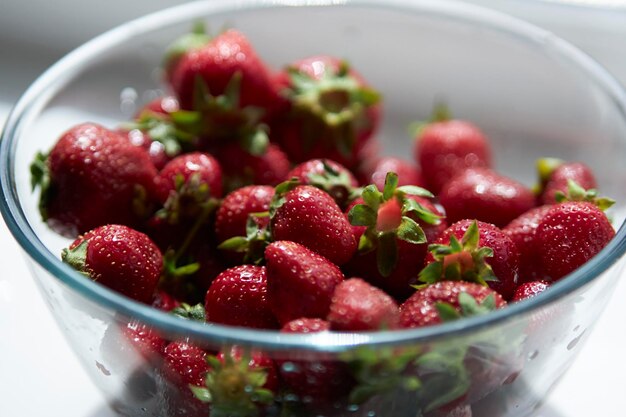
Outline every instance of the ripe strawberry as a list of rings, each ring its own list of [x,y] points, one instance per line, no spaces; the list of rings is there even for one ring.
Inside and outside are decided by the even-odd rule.
[[[207,321],[226,325],[266,329],[278,328],[278,324],[271,310],[268,298],[266,270],[264,266],[243,265],[228,269],[219,274],[211,284],[206,294],[205,302],[206,316]]]
[[[168,163],[160,172],[158,178],[158,195],[163,204],[174,194],[178,194],[179,204],[184,205],[183,199],[192,197],[180,193],[182,186],[187,185],[192,188],[186,191],[191,193],[198,192],[200,188],[205,188],[210,195],[218,198],[222,196],[222,171],[219,163],[212,155],[205,153],[195,152],[178,156]]]
[[[459,120],[446,120],[428,124],[421,131],[417,137],[414,153],[415,159],[420,165],[422,174],[430,190],[438,194],[446,182],[465,169],[475,167],[491,167],[491,149],[488,140],[478,127],[468,122]]]
[[[164,354],[164,369],[166,377],[171,381],[181,387],[181,390],[186,390],[188,385],[203,386],[205,377],[210,368],[205,359],[207,355],[205,351],[192,344],[180,341],[175,341],[170,343],[165,347]]]
[[[345,208],[348,203],[353,199],[358,183],[354,176],[347,168],[340,164],[329,159],[311,159],[296,166],[287,174],[287,178],[296,178],[302,185],[312,185],[325,191],[332,196],[335,201],[340,208]]]
[[[277,76],[277,85],[281,86],[281,91],[289,102],[290,111],[272,127],[276,134],[275,138],[285,151],[291,160],[298,163],[314,158],[325,158],[333,160],[351,169],[357,166],[361,158],[361,152],[378,126],[380,117],[379,94],[369,87],[362,77],[345,62],[334,57],[322,55],[310,57],[296,62],[289,66]]]
[[[168,115],[175,112],[180,110],[180,106],[178,100],[173,96],[168,95],[166,96],[158,97],[154,99],[147,103],[139,113],[140,114],[144,111],[148,111],[159,114]]]
[[[446,223],[442,219],[438,210],[427,198],[421,197],[431,195],[428,191],[414,186],[396,187],[397,176],[393,173],[389,173],[382,193],[373,185],[368,186],[363,190],[362,197],[354,201],[348,209],[348,217],[353,227],[355,236],[359,241],[359,252],[345,267],[349,274],[361,277],[399,299],[405,298],[412,292],[411,285],[422,267],[427,247],[425,242],[434,240],[446,227]]]
[[[332,402],[348,394],[354,383],[346,364],[338,361],[316,360],[312,357],[307,357],[306,360],[294,360],[286,359],[277,361],[279,373],[282,381],[291,392],[298,396],[298,400],[304,404],[313,404],[316,408],[321,403]],[[328,321],[317,318],[303,318],[290,321],[281,328],[282,333],[314,333],[330,331],[330,325]]]
[[[290,168],[290,163],[283,151],[274,144],[269,144],[265,150],[259,154],[254,154],[248,151],[237,144],[219,146],[215,151],[216,155],[219,160],[224,172],[226,190],[231,191],[247,185],[269,185],[274,186],[287,179],[287,175]]]
[[[241,93],[239,101],[241,107],[256,106],[264,109],[273,110],[279,103],[278,95],[266,64],[262,61],[246,37],[239,31],[230,28],[212,39],[205,35],[199,34],[193,41],[185,44],[179,41],[170,49],[167,60],[167,78],[180,103],[181,108],[188,110],[194,109],[197,78],[205,83],[208,91],[215,96],[224,94],[231,79],[238,72],[241,77]]]
[[[334,289],[345,278],[337,266],[322,256],[295,242],[283,241],[277,241],[268,245],[265,251],[267,274],[267,282],[269,301],[274,314],[282,324],[292,320],[304,317],[313,318],[324,318],[328,315]]]
[[[429,246],[429,252],[426,257],[426,267],[420,273],[420,280],[428,284],[443,280],[459,280],[475,282],[486,285],[500,294],[507,300],[511,298],[518,282],[519,260],[519,254],[515,245],[507,235],[494,225],[474,220],[462,220],[448,227],[434,244]]]
[[[551,158],[543,158],[537,162],[541,185],[541,192],[539,198],[541,204],[555,204],[558,202],[556,194],[559,192],[565,195],[568,191],[568,181],[573,181],[585,190],[597,188],[597,183],[594,175],[590,167],[583,163],[579,162],[566,162]]]
[[[126,130],[122,129],[119,133],[126,135],[130,143],[145,150],[148,154],[152,163],[157,170],[161,170],[171,159],[166,152],[165,146],[162,142],[152,139],[150,136],[139,129],[134,129]]]
[[[154,181],[156,171],[146,151],[133,145],[123,136],[94,123],[85,123],[73,127],[62,135],[47,156],[39,153],[31,166],[33,188],[38,186],[42,189],[39,206],[43,218],[53,230],[70,238],[104,224],[124,224],[132,227],[138,225],[148,213],[151,200],[154,193]]]
[[[499,227],[503,227],[518,216],[534,207],[535,203],[535,197],[529,188],[516,181],[501,175],[490,169],[484,168],[473,168],[464,170],[444,184],[439,195],[439,200],[446,210],[446,214],[448,222],[454,222],[464,219],[474,219],[493,224]]]
[[[462,281],[441,281],[430,285],[416,292],[400,306],[400,327],[409,328],[427,326],[438,324],[444,321],[470,315],[483,314],[490,310],[506,306],[506,301],[495,291],[489,288],[475,283]]]
[[[373,168],[373,172],[371,173],[369,183],[376,185],[379,190],[383,189],[386,176],[388,172],[395,172],[398,176],[398,186],[410,185],[414,185],[422,187],[426,187],[426,184],[419,169],[414,164],[402,159],[394,157],[384,157],[379,159]]]
[[[536,240],[536,229],[552,206],[550,205],[543,205],[529,210],[518,217],[505,226],[502,230],[514,243],[519,253],[519,275],[518,284],[521,284],[543,278],[545,275],[542,268],[540,250]]]
[[[327,319],[330,323],[333,330],[346,331],[367,331],[396,328],[399,315],[398,306],[392,297],[381,290],[371,285],[359,278],[352,278],[344,281],[335,287]]]
[[[536,296],[541,293],[545,291],[550,285],[547,281],[530,281],[522,284],[517,288],[511,301],[512,302],[516,302]]]
[[[131,319],[122,330],[122,332],[126,339],[141,356],[150,361],[154,361],[161,358],[163,356],[167,342],[163,338],[158,332],[147,325]]]
[[[615,234],[614,229],[604,213],[597,207],[591,203],[585,202],[566,202],[554,206],[546,215],[536,231],[536,237],[539,247],[544,271],[553,280],[558,280],[576,269],[593,257],[605,247]]]
[[[150,303],[153,299],[162,268],[162,255],[157,246],[144,234],[123,225],[105,225],[97,228],[76,239],[62,254],[63,261],[67,263],[93,280],[135,300],[145,303]]]
[[[297,185],[297,182],[285,182],[277,187],[270,212],[271,220],[270,226],[274,241],[285,240],[296,242],[303,245],[321,255],[337,265],[342,265],[352,258],[357,246],[353,231],[344,215],[331,196],[318,188],[308,185]]]

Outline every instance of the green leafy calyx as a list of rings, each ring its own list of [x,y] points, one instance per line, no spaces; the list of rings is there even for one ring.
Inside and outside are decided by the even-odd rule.
[[[557,191],[555,194],[556,201],[560,203],[568,201],[576,201],[589,202],[595,205],[600,209],[604,211],[611,207],[616,201],[607,197],[599,197],[596,189],[585,189],[573,180],[568,178],[568,185],[567,192]]]

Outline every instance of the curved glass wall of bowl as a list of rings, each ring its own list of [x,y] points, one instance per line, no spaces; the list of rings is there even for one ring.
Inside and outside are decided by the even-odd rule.
[[[188,5],[126,25],[79,49],[45,74],[26,94],[7,123],[2,143],[4,204],[2,210],[13,233],[30,256],[34,275],[81,362],[116,409],[127,415],[180,415],[182,406],[194,413],[197,405],[186,400],[189,393],[169,381],[158,358],[142,356],[122,333],[132,317],[148,323],[169,340],[187,339],[212,351],[233,343],[251,346],[285,363],[323,364],[333,361],[354,365],[376,357],[376,366],[368,371],[375,379],[388,358],[402,356],[411,359],[392,378],[419,377],[423,391],[397,387],[374,395],[355,408],[341,403],[311,410],[311,415],[415,416],[415,409],[431,410],[456,397],[463,387],[463,399],[479,416],[526,416],[534,410],[573,360],[605,304],[622,267],[616,260],[624,253],[626,232],[622,229],[600,256],[552,288],[549,293],[486,316],[427,329],[363,334],[289,335],[190,323],[129,301],[81,277],[58,260],[59,251],[69,243],[42,224],[37,211],[37,195],[30,192],[29,164],[36,151],[48,149],[65,129],[88,120],[112,127],[130,117],[136,108],[163,91],[159,66],[164,47],[200,18],[213,28],[233,26],[247,34],[263,58],[276,67],[294,59],[322,52],[348,58],[385,96],[386,117],[379,137],[390,154],[406,155],[410,140],[405,129],[412,120],[427,118],[435,101],[445,100],[457,116],[474,121],[492,138],[498,170],[532,185],[535,158],[548,155],[587,162],[596,172],[603,191],[620,202],[612,211],[616,227],[625,219],[626,143],[626,97],[619,84],[592,60],[549,33],[502,15],[458,3],[433,1],[420,3],[355,1],[337,5],[301,7],[249,1],[234,6],[227,2],[207,2]],[[459,355],[462,368],[438,361],[438,357]]]

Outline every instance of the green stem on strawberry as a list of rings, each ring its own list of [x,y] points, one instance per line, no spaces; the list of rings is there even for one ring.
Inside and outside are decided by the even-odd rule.
[[[235,236],[224,241],[218,245],[218,249],[223,250],[227,250],[244,253],[243,263],[259,265],[264,261],[264,252],[266,247],[272,241],[269,229],[269,222],[264,226],[260,226],[259,218],[269,218],[269,211],[264,212],[249,213],[246,228],[246,236]]]
[[[410,123],[408,127],[409,135],[414,138],[420,137],[421,133],[425,127],[433,123],[439,122],[443,122],[447,121],[452,120],[452,114],[448,106],[441,102],[437,102],[433,107],[430,118],[425,120],[421,120],[415,121]]]
[[[355,205],[348,214],[348,219],[353,226],[367,226],[359,241],[357,250],[362,254],[373,250],[377,250],[377,263],[380,274],[385,277],[389,276],[393,271],[398,259],[396,238],[414,244],[421,244],[426,242],[425,234],[415,219],[431,224],[436,224],[441,217],[429,211],[416,201],[406,196],[411,195],[423,197],[433,197],[432,193],[420,187],[414,186],[406,186],[398,187],[398,175],[390,171],[386,177],[384,189],[381,193],[374,184],[364,188],[361,195],[365,203]]]
[[[206,314],[205,307],[203,303],[198,303],[194,305],[191,305],[183,302],[178,306],[171,310],[169,313],[179,317],[190,320],[197,321],[204,323],[206,320]]]
[[[351,181],[350,174],[346,171],[341,172],[335,169],[324,160],[322,160],[323,168],[323,173],[311,173],[307,176],[309,184],[326,191],[336,202],[343,210],[352,201],[360,196],[362,189],[358,187],[354,187]]]
[[[177,39],[167,48],[164,59],[164,68],[170,68],[186,53],[191,50],[199,48],[210,42],[211,38],[207,33],[204,23],[198,20],[193,26],[191,32],[182,36]]]
[[[596,189],[586,189],[582,187],[572,179],[568,179],[567,183],[568,187],[567,192],[557,191],[555,194],[555,198],[558,203],[569,201],[580,201],[589,202],[597,206],[600,210],[604,211],[611,207],[616,201],[607,197],[599,197]]]
[[[88,240],[82,240],[79,244],[72,248],[65,248],[62,250],[61,257],[62,261],[66,263],[79,272],[85,276],[89,276],[89,274],[86,265],[86,261],[88,245]]]
[[[47,164],[48,154],[44,154],[43,152],[37,152],[30,166],[31,182],[31,187],[32,191],[39,187],[40,189],[40,196],[38,206],[39,211],[43,221],[48,220],[47,209],[50,200],[51,188],[51,181],[49,169]]]

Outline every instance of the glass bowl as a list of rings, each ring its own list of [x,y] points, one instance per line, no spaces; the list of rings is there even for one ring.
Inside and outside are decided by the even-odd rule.
[[[8,226],[26,254],[35,280],[81,363],[118,413],[131,416],[209,415],[208,407],[193,399],[188,388],[170,381],[159,356],[146,354],[124,330],[142,323],[169,341],[186,341],[213,352],[235,345],[271,356],[283,375],[300,370],[340,370],[347,380],[333,399],[324,401],[310,392],[281,391],[273,405],[259,415],[330,416],[523,416],[532,415],[574,359],[606,303],[621,272],[620,259],[626,250],[626,230],[622,225],[626,212],[626,94],[617,82],[593,60],[553,34],[497,12],[453,1],[249,1],[210,1],[187,4],[122,25],[75,50],[43,74],[21,98],[5,125],[0,150],[2,193],[1,209]],[[29,164],[37,151],[49,149],[61,133],[77,123],[91,121],[112,127],[129,118],[140,105],[159,95],[164,88],[159,67],[165,47],[200,19],[215,30],[229,25],[246,33],[262,58],[276,68],[301,57],[323,53],[347,58],[384,95],[385,117],[379,136],[387,155],[406,155],[412,144],[405,127],[414,120],[428,118],[434,103],[444,100],[457,117],[473,121],[491,137],[498,171],[532,185],[535,160],[543,155],[585,161],[596,172],[602,192],[619,201],[610,212],[618,234],[599,255],[539,296],[486,315],[421,329],[364,333],[285,334],[193,322],[175,317],[127,299],[81,276],[59,260],[60,250],[70,242],[50,231],[39,218],[36,195],[30,191]],[[347,397],[358,386],[361,396]]]

